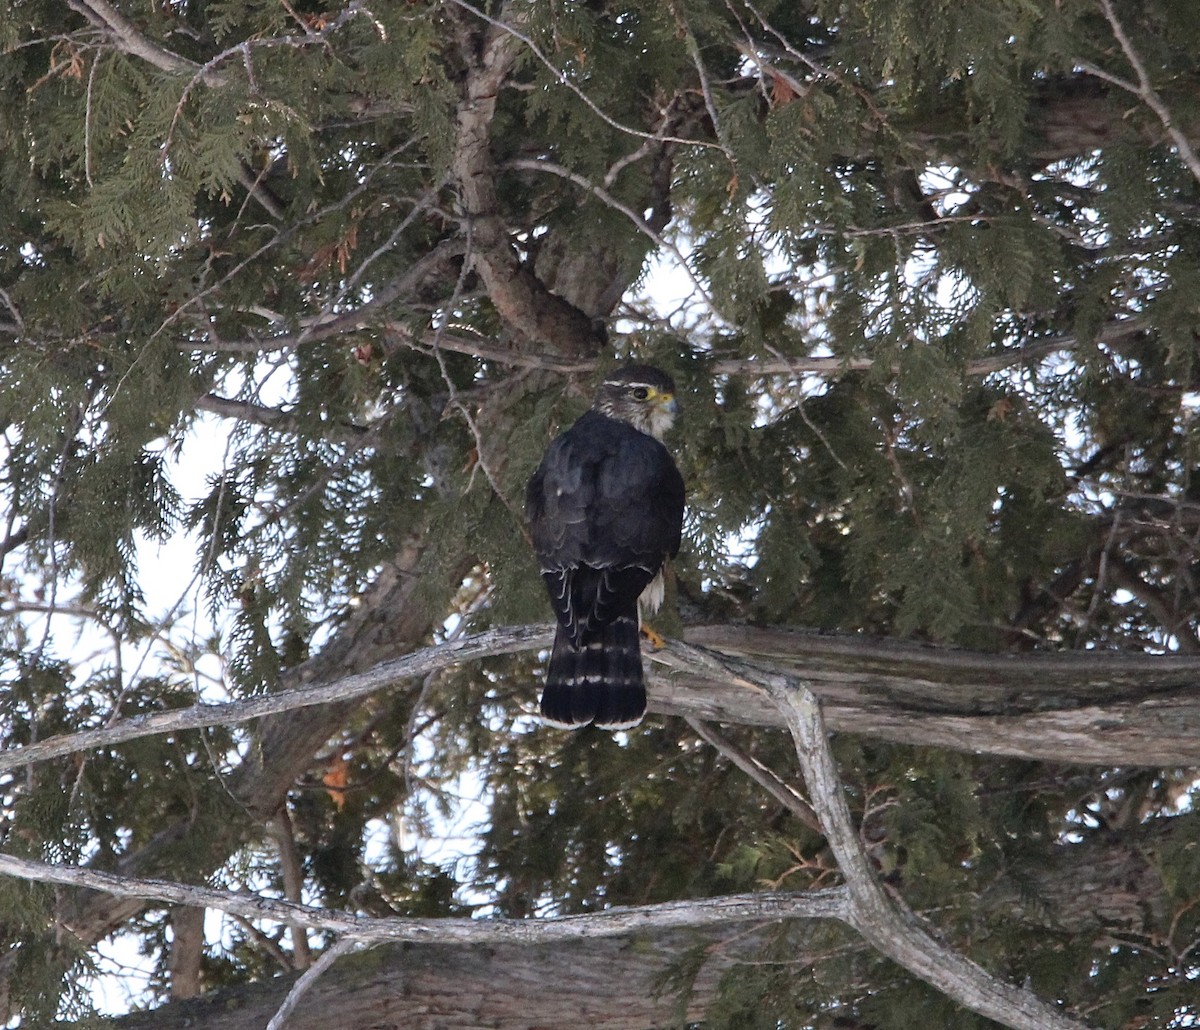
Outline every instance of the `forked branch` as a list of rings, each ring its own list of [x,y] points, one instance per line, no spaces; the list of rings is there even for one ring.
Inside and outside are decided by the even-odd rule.
[[[937,938],[935,931],[898,898],[885,891],[872,866],[855,829],[828,739],[828,733],[817,697],[798,679],[711,653],[697,655],[697,664],[716,664],[724,667],[731,678],[768,694],[781,711],[792,735],[811,804],[846,882],[849,904],[847,923],[882,953],[956,1002],[1003,1025],[1022,1030],[1084,1030],[1086,1024],[1074,1020],[1025,989],[999,979]]]

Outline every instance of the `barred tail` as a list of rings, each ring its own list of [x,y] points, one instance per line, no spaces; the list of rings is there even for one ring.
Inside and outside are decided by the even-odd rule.
[[[560,625],[556,635],[540,705],[542,719],[549,724],[562,728],[577,728],[591,723],[602,729],[620,729],[632,727],[641,721],[646,709],[646,697],[640,651],[640,637],[636,615],[621,615],[590,635],[579,649],[573,647]]]

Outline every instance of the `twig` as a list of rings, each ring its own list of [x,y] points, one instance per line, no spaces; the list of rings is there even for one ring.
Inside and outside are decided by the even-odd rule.
[[[459,241],[449,240],[439,244],[407,268],[403,274],[374,290],[370,300],[355,308],[335,315],[324,313],[301,317],[295,320],[301,330],[300,334],[273,336],[262,339],[215,340],[211,338],[196,342],[182,341],[176,344],[179,351],[211,353],[260,354],[294,349],[304,344],[316,342],[345,333],[356,333],[371,325],[373,317],[387,306],[420,286],[438,266],[461,254],[462,250]],[[259,307],[235,309],[240,313],[256,314],[271,322],[282,324],[285,320],[281,314]],[[385,321],[378,324],[384,329],[407,333],[408,331]],[[464,350],[465,344],[460,342],[446,349]]]
[[[1196,180],[1200,183],[1200,160],[1186,135],[1175,125],[1170,110],[1155,89],[1142,59],[1133,45],[1116,13],[1110,0],[1099,0],[1099,5],[1122,51],[1137,76],[1137,83],[1133,84],[1088,62],[1079,62],[1080,67],[1086,72],[1135,95],[1153,111],[1177,149],[1180,157]]]
[[[743,751],[700,720],[688,716],[685,721],[695,733],[766,791],[807,826],[818,834],[823,832],[819,821],[810,805],[792,786],[781,779],[770,769],[757,759]]]
[[[795,407],[801,418],[809,429],[817,438],[834,461],[844,472],[850,473],[849,466],[842,459],[832,445],[825,433],[811,418],[806,410],[803,384],[797,381],[797,398]],[[768,352],[776,359],[788,364],[790,360],[774,347],[767,346]]]
[[[449,371],[440,345],[442,334],[447,326],[444,318],[434,330],[431,348],[447,391],[450,405],[461,415],[475,442],[475,458],[477,465],[482,471],[493,493],[509,513],[517,530],[522,533],[525,527],[521,513],[504,491],[492,468],[482,434],[476,420],[463,400]],[[472,264],[473,239],[470,220],[466,227],[466,249],[464,259],[451,296],[445,306],[447,313],[454,311],[464,290],[468,271]],[[474,478],[473,474],[464,492],[468,491]]]
[[[395,227],[387,239],[362,261],[352,274],[346,278],[337,291],[323,306],[319,319],[332,318],[334,310],[341,305],[344,299],[357,285],[370,266],[377,260],[392,249],[416,219],[433,206],[446,181],[444,177],[431,187],[420,197],[413,201],[412,208]],[[304,343],[311,334],[302,330],[297,339],[297,344]]]
[[[834,378],[848,373],[871,370],[879,364],[874,359],[827,356],[809,356],[787,357],[782,355],[774,358],[741,358],[717,359],[708,366],[713,375],[756,376],[779,375],[793,376],[812,375]],[[575,374],[594,370],[599,364],[597,360],[569,359],[547,353],[519,352],[489,345],[485,340],[446,334],[438,338],[441,349],[475,356],[483,360],[516,367],[531,367],[567,374]],[[1073,350],[1081,344],[1076,334],[1065,334],[1008,349],[969,362],[962,372],[969,377],[989,375],[1022,363],[1035,363],[1055,353]],[[265,340],[261,343],[239,342],[223,345],[214,349],[247,352],[290,346],[295,338]],[[1141,321],[1114,322],[1099,334],[1098,339],[1103,342],[1131,334],[1142,328]],[[407,327],[388,325],[408,344],[416,343]],[[194,349],[212,350],[208,345],[196,345]],[[889,371],[896,373],[900,369],[896,363]]]
[[[658,247],[670,252],[688,277],[693,287],[717,317],[729,323],[721,314],[715,300],[702,285],[675,244],[654,230],[640,214],[585,177],[563,166],[549,160],[518,158],[508,162],[507,166],[511,168],[552,174],[571,182],[596,196],[602,203],[625,216],[631,222]]]
[[[175,307],[150,336],[152,340],[163,334],[193,308],[202,305],[205,299],[229,282],[236,279],[259,258],[274,248],[290,241],[304,228],[317,224],[326,216],[339,212],[353,203],[371,184],[376,173],[385,168],[394,157],[413,144],[406,141],[386,154],[369,170],[340,198],[278,230],[273,237],[262,244],[223,274],[221,278],[195,293]],[[440,251],[438,247],[416,264],[423,266],[423,262]],[[263,351],[273,349],[270,341],[260,346]],[[372,306],[366,303],[360,311]],[[408,275],[400,278],[407,282]],[[203,349],[211,349],[208,344]]]
[[[549,58],[528,35],[520,31],[515,25],[493,17],[464,0],[452,0],[456,5],[482,21],[507,34],[526,46],[533,55],[552,73],[557,83],[572,92],[595,114],[606,124],[622,133],[642,139],[722,150],[722,146],[700,139],[657,135],[620,123],[604,111]]]
[[[694,34],[678,4],[673,1],[669,4],[678,31],[682,34],[687,50],[697,74],[706,110],[721,149],[737,175],[737,162],[733,151],[729,144],[726,131],[715,102],[711,86],[710,78]]]
[[[85,180],[89,188],[94,188],[92,169],[91,142],[95,81],[100,61],[104,55],[98,49],[93,58],[89,71],[85,95],[84,130],[83,151]]]
[[[11,326],[3,326],[3,331],[12,332],[16,335],[23,337],[25,334],[25,325],[21,313],[5,289],[0,288],[0,300],[8,310],[14,320]]]
[[[266,1030],[282,1030],[291,1014],[303,996],[323,973],[327,971],[337,960],[359,947],[359,942],[348,938],[340,941],[321,954],[320,958],[297,979],[267,1025]]]

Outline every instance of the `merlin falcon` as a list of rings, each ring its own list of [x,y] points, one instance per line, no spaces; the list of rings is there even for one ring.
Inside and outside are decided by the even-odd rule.
[[[641,613],[651,614],[663,602],[663,564],[679,552],[685,496],[684,480],[661,439],[677,413],[674,382],[665,372],[644,364],[628,364],[611,373],[598,388],[592,408],[550,444],[526,490],[526,512],[541,572],[558,622],[540,705],[543,721],[556,727],[575,728],[590,724],[607,729],[630,728],[643,718],[646,702],[639,633]]]

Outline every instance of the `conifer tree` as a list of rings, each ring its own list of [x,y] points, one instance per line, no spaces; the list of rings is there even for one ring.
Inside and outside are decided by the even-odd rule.
[[[0,16],[0,394],[6,515],[0,547],[0,1013],[15,1025],[87,1024],[108,938],[137,942],[152,971],[123,1027],[288,1025],[703,1027],[1187,1026],[1199,1018],[1200,818],[1192,811],[1200,757],[1200,610],[1196,329],[1200,291],[1200,15],[1180,0],[678,0],[639,2],[196,0],[23,0]],[[553,732],[533,718],[550,619],[522,517],[523,487],[551,437],[584,410],[602,373],[628,358],[661,366],[676,379],[683,414],[669,442],[688,485],[688,514],[659,653],[649,656],[651,717],[627,734]],[[438,860],[417,846],[455,817],[463,790],[485,810],[465,858]],[[147,575],[158,543],[192,548],[164,606]]]

